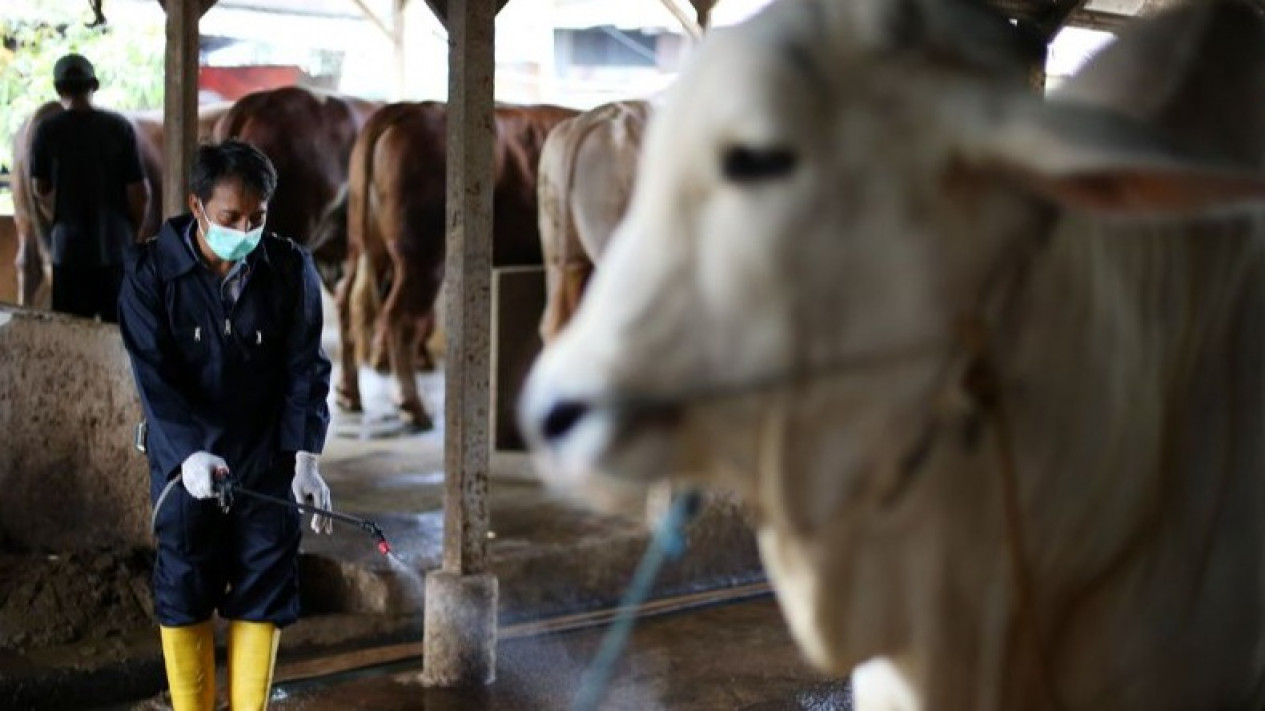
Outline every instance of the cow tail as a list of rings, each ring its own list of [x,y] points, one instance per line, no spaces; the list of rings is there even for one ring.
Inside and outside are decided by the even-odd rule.
[[[575,140],[568,142],[564,156],[565,173],[563,190],[561,195],[556,196],[558,200],[557,211],[559,215],[563,236],[561,259],[564,273],[571,264],[573,257],[569,252],[571,243],[581,244],[571,207],[571,198],[573,194],[580,151],[583,145],[601,122],[597,121],[582,121],[585,117],[581,115],[582,122]]]
[[[392,110],[393,105],[384,107],[367,122],[353,150],[349,166],[349,186],[361,185],[363,191],[359,200],[348,199],[349,244],[357,245],[355,278],[349,286],[349,302],[350,334],[353,340],[356,361],[361,364],[372,362],[377,354],[373,352],[375,334],[383,305],[383,295],[380,287],[390,275],[374,273],[375,266],[366,245],[384,239],[378,232],[371,205],[374,200],[374,156],[378,139],[399,120],[399,113]],[[361,154],[357,156],[356,149],[361,149]]]
[[[371,266],[367,255],[362,249],[356,257],[357,265],[354,278],[350,285],[349,298],[349,308],[350,329],[354,344],[356,363],[363,364],[370,362],[372,354],[371,349],[374,332],[374,325],[381,310],[381,300],[377,290],[373,284],[374,280],[370,274]]]
[[[369,363],[374,327],[381,308],[380,298],[374,285],[378,280],[371,274],[372,266],[367,247],[371,227],[369,203],[372,195],[373,154],[381,123],[371,120],[357,141],[349,161],[348,189],[354,191],[354,186],[360,186],[359,200],[349,195],[348,207],[349,249],[354,245],[356,253],[348,255],[356,261],[352,281],[348,286],[350,333],[354,347],[355,359],[358,364]]]

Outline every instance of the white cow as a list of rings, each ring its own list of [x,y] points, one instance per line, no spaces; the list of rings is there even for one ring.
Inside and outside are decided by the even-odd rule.
[[[550,344],[575,311],[594,267],[627,209],[636,176],[636,167],[645,124],[651,111],[651,103],[644,101],[619,101],[602,105],[558,124],[549,134],[542,148],[537,179],[540,236],[546,271],[546,308],[539,328],[543,343]]]
[[[763,557],[796,640],[814,663],[839,674],[877,658],[907,687],[906,707],[941,709],[1265,709],[1265,217],[1258,207],[1265,196],[1265,25],[1247,3],[1211,1],[1137,25],[1048,102],[1029,92],[1024,52],[1008,23],[963,0],[785,0],[742,27],[712,34],[650,123],[633,202],[573,322],[537,363],[524,393],[521,416],[549,478],[575,486],[595,471],[611,483],[647,482],[666,475],[737,489],[756,508]],[[875,708],[868,678],[858,680],[858,708]]]

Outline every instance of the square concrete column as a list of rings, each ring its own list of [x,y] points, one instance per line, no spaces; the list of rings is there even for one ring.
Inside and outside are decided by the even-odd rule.
[[[488,490],[490,403],[491,240],[495,127],[494,122],[494,22],[498,4],[496,0],[467,0],[451,3],[431,3],[444,5],[450,45],[449,63],[447,212],[445,425],[445,501],[443,569],[426,577],[423,683],[435,686],[475,686],[495,680],[497,581],[487,572]]]

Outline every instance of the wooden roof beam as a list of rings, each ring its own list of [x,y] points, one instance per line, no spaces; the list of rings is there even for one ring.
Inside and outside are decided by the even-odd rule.
[[[374,25],[389,39],[394,39],[395,35],[394,28],[389,26],[366,4],[365,0],[352,0],[365,17]]]
[[[1059,0],[1051,10],[1039,22],[1038,27],[1048,43],[1069,21],[1073,14],[1083,9],[1088,0]]]
[[[1067,25],[1069,26],[1115,33],[1134,19],[1135,16],[1096,10],[1083,9],[1072,14]]]

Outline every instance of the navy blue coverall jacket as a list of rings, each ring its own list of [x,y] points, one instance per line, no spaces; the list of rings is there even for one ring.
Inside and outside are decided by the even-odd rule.
[[[218,609],[222,617],[288,624],[298,616],[297,575],[299,515],[292,509],[238,497],[229,513],[221,512],[216,500],[195,500],[178,484],[166,488],[179,474],[182,461],[199,450],[222,456],[242,486],[289,499],[295,451],[321,452],[327,431],[330,362],[321,349],[322,313],[319,279],[309,254],[293,242],[268,234],[246,259],[248,274],[236,302],[227,309],[221,294],[221,280],[195,254],[190,245],[193,216],[187,215],[167,221],[157,238],[131,249],[119,304],[120,327],[148,424],[147,446],[159,552],[154,575],[156,610],[161,625],[177,626],[201,622]]]

